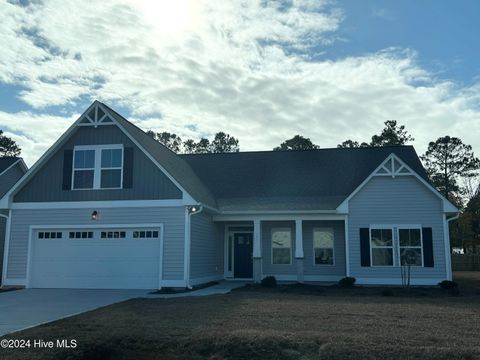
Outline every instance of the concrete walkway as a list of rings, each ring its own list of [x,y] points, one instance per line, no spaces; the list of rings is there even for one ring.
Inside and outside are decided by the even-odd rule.
[[[148,294],[147,298],[175,298],[184,297],[205,296],[226,294],[230,292],[231,290],[245,286],[249,282],[241,281],[222,281],[217,284],[209,287],[192,291],[174,294]]]
[[[213,286],[189,292],[174,294],[160,294],[156,295],[150,294],[153,290],[101,290],[79,289],[26,289],[4,292],[0,292],[0,336],[89,311],[133,298],[172,298],[196,296],[205,296],[228,293],[233,289],[244,286],[247,282],[231,282],[223,281]]]

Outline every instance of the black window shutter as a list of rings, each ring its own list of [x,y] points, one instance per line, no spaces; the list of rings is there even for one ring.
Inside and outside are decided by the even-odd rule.
[[[434,267],[433,245],[432,228],[430,227],[425,227],[427,228],[422,228],[423,248],[424,267]]]
[[[67,150],[64,150],[63,169],[62,191],[63,190],[71,190],[72,184],[72,177],[73,155],[73,150],[69,149],[65,149]]]
[[[369,228],[360,228],[360,244],[361,266],[363,267],[367,267],[371,266],[370,251],[370,235]]]
[[[131,147],[125,147],[124,150],[124,154],[123,175],[123,188],[132,188],[133,186],[133,150],[135,150]]]

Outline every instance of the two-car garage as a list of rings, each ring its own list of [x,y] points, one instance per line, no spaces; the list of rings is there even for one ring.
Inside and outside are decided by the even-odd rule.
[[[107,289],[158,289],[162,276],[163,229],[161,224],[156,225],[145,225],[89,227],[80,226],[44,227],[31,228],[30,235],[30,247],[27,279],[29,287],[38,288],[66,288]]]

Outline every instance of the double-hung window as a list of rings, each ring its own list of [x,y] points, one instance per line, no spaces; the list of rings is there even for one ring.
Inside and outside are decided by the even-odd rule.
[[[123,145],[105,145],[103,146],[79,146],[74,149],[72,185],[72,189],[78,190],[87,189],[118,189],[122,188],[123,174]]]
[[[94,185],[95,163],[95,150],[86,150],[80,149],[74,151],[73,172],[73,189],[93,189]]]
[[[279,265],[291,264],[292,252],[292,233],[290,228],[274,228],[271,233],[272,249],[272,264],[281,264]]]
[[[400,261],[401,266],[405,266],[409,265],[414,266],[423,266],[422,234],[420,228],[398,228],[399,254]]]
[[[100,187],[104,189],[113,189],[121,187],[122,177],[123,149],[101,149],[101,182]]]
[[[394,266],[393,259],[394,259],[393,252],[393,228],[370,228],[370,238],[371,256],[372,266]]]
[[[334,265],[334,232],[332,228],[315,228],[313,231],[314,262],[314,264],[319,265]]]

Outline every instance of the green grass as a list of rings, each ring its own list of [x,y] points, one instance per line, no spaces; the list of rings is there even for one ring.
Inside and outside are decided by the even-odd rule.
[[[76,350],[31,350],[1,351],[1,359],[307,359],[480,359],[480,295],[476,292],[480,287],[480,276],[460,275],[456,279],[461,285],[461,295],[453,296],[441,289],[419,289],[407,290],[393,288],[391,296],[383,296],[381,288],[363,288],[343,289],[335,287],[283,286],[273,289],[250,287],[238,290],[226,295],[197,298],[153,299],[138,299],[128,301],[17,333],[7,337],[18,339],[76,339],[79,345]]]

